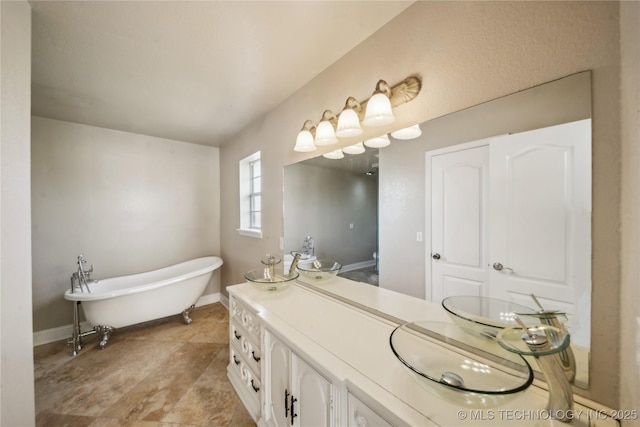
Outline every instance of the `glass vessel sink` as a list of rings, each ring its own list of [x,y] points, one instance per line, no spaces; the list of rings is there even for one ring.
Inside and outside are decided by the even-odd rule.
[[[540,324],[527,327],[527,331],[518,326],[509,327],[502,330],[497,337],[497,343],[507,350],[518,354],[538,357],[553,354],[564,351],[570,345],[570,335],[565,331],[550,325]],[[541,337],[546,345],[534,346],[527,345],[525,338],[530,338],[533,337]]]
[[[472,407],[491,407],[501,404],[517,393],[526,389],[533,382],[533,372],[527,361],[521,356],[502,348],[494,338],[483,334],[475,330],[451,323],[423,321],[407,323],[398,327],[391,333],[390,340],[391,349],[396,356],[414,375],[419,384],[443,398]],[[470,350],[475,351],[472,356]]]
[[[252,270],[246,273],[244,276],[246,280],[262,290],[271,291],[275,291],[284,289],[289,286],[290,283],[299,277],[299,273],[296,271],[285,274],[280,270],[267,267],[260,269]]]
[[[334,278],[338,273],[342,267],[340,263],[331,260],[321,259],[315,259],[317,260],[302,261],[298,263],[297,268],[300,273],[304,278],[314,282],[326,282]]]
[[[507,327],[516,325],[515,319],[516,315],[525,320],[530,317],[538,317],[538,311],[528,307],[509,301],[485,297],[471,296],[454,296],[445,298],[442,302],[443,307],[454,321],[462,326],[472,328],[495,337],[499,331]],[[540,323],[536,319],[534,323]]]

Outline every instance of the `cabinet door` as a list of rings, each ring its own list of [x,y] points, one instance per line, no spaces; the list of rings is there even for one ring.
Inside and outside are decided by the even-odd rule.
[[[266,332],[267,350],[267,363],[265,375],[266,379],[265,384],[268,388],[266,391],[266,402],[267,412],[266,421],[269,426],[278,427],[290,426],[289,409],[292,391],[290,385],[291,359],[291,352],[288,347],[274,337],[274,336]]]
[[[294,425],[304,427],[309,426],[320,427],[324,426],[328,427],[332,425],[332,409],[331,383],[314,369],[301,359],[293,355],[293,369],[292,374],[294,399],[297,399],[293,406],[294,420]]]

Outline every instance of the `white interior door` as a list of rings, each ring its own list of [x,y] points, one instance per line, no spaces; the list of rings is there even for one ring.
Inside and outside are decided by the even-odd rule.
[[[514,301],[534,307],[530,294],[534,293],[545,308],[566,311],[570,317],[569,327],[572,333],[572,342],[588,346],[590,317],[591,261],[591,128],[590,119],[492,139],[490,146],[490,212],[491,296]]]
[[[475,147],[431,156],[431,255],[432,301],[439,302],[445,297],[453,295],[487,295],[488,267],[488,244],[487,239],[488,217],[489,145]]]

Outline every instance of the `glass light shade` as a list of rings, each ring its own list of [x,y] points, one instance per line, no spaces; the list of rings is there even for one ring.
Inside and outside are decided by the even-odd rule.
[[[387,95],[383,93],[377,92],[367,101],[365,116],[362,122],[363,125],[375,127],[378,126],[383,126],[391,123],[395,120],[395,116],[393,114],[390,101]]]
[[[422,134],[422,132],[418,124],[392,132],[391,135],[394,139],[407,140],[416,138]]]
[[[336,150],[323,154],[323,157],[330,159],[340,159],[344,158],[344,154],[343,154],[342,150],[338,149],[339,150]]]
[[[378,137],[377,137],[364,141],[364,145],[365,145],[372,148],[381,148],[390,145],[390,141],[388,136],[389,135],[385,134]]]
[[[359,143],[349,146],[343,148],[342,150],[344,153],[351,154],[360,154],[365,152],[365,148],[362,142],[359,142]]]
[[[295,151],[302,152],[309,152],[314,151],[318,148],[314,145],[314,140],[313,136],[309,130],[301,130],[298,135],[296,141],[294,148]]]
[[[325,120],[320,122],[316,128],[316,132],[315,145],[320,146],[324,146],[334,144],[338,142],[338,140],[336,137],[335,131],[331,122]]]
[[[354,137],[359,135],[363,133],[359,120],[358,114],[351,108],[345,108],[339,116],[337,128],[335,134],[338,137]]]

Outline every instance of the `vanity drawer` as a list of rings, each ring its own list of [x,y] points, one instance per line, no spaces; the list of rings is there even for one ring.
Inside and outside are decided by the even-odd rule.
[[[256,342],[260,342],[260,321],[256,313],[245,305],[232,296],[230,297],[230,311],[231,323],[235,322],[243,327]]]
[[[262,356],[260,346],[257,342],[252,339],[250,334],[247,333],[245,329],[235,323],[231,323],[230,325],[231,333],[230,340],[231,346],[240,354],[238,354],[246,363],[249,366],[259,375],[260,371],[260,363]]]
[[[348,427],[391,427],[394,426],[363,402],[350,393],[348,393],[348,399],[347,403],[348,411]]]
[[[256,402],[260,403],[260,392],[262,385],[259,377],[247,364],[246,360],[243,358],[241,353],[234,344],[230,348],[230,354],[231,358],[230,365],[240,379],[243,385],[249,392],[247,395],[251,397]]]

